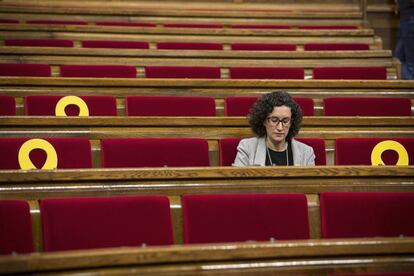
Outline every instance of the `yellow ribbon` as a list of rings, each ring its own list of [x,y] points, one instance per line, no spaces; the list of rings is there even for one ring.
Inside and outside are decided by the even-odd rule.
[[[61,98],[56,105],[55,110],[55,111],[56,116],[68,116],[65,112],[65,110],[66,106],[71,105],[75,105],[79,108],[79,112],[78,116],[86,117],[89,116],[89,110],[87,105],[84,100],[83,101],[80,97],[74,96],[66,96],[62,98]]]
[[[24,170],[37,169],[30,159],[29,155],[32,150],[36,149],[40,149],[45,151],[47,156],[46,157],[46,161],[41,169],[47,170],[48,169],[56,169],[58,162],[57,154],[55,148],[47,141],[43,139],[30,139],[24,143],[20,148],[18,155],[18,161],[21,169]]]
[[[398,153],[398,160],[396,164],[398,166],[404,166],[409,165],[409,156],[407,151],[404,146],[400,143],[396,141],[389,140],[385,140],[377,144],[373,149],[371,155],[371,164],[374,166],[385,165],[384,161],[381,158],[382,153],[387,150],[392,150]]]

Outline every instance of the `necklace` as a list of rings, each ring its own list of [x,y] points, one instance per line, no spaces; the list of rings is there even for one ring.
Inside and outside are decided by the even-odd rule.
[[[271,166],[276,166],[276,164],[273,164],[273,162],[269,151],[269,147],[267,145],[266,148],[267,153]],[[286,166],[289,166],[289,161],[288,148],[288,144],[286,141],[286,147],[285,151],[286,153],[286,157],[287,163],[286,161]]]

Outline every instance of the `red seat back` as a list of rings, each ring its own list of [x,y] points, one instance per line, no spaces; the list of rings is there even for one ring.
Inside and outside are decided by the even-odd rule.
[[[291,27],[287,25],[283,25],[267,24],[234,24],[230,26],[232,27],[230,28],[243,29],[290,29]]]
[[[237,154],[237,147],[239,143],[242,138],[221,138],[223,139],[219,139],[219,150],[220,166],[232,166],[233,163]]]
[[[314,151],[315,157],[315,165],[326,165],[326,149],[325,140],[321,138],[294,138],[297,140],[312,147]]]
[[[0,116],[12,116],[16,115],[16,104],[14,96],[0,95]]]
[[[324,51],[326,50],[330,51],[335,50],[333,51],[341,50],[339,51],[350,50],[354,51],[357,50],[369,50],[369,44],[359,43],[307,43],[305,44],[304,45],[304,50],[309,51]]]
[[[387,80],[387,72],[385,67],[320,67],[313,69],[313,79],[353,79],[374,80]]]
[[[132,49],[149,49],[149,44],[148,42],[136,41],[127,41],[107,40],[85,40],[81,42],[83,48],[111,48]]]
[[[295,51],[296,49],[296,45],[294,44],[280,44],[260,43],[232,43],[231,45],[231,49],[234,50],[241,50],[262,51]]]
[[[222,24],[207,24],[199,23],[201,24],[183,23],[168,23],[163,25],[165,26],[163,27],[172,28],[224,28],[224,25]]]
[[[147,78],[189,78],[219,79],[221,78],[220,67],[186,67],[180,66],[182,67],[174,66],[147,66],[145,69],[145,74]]]
[[[231,79],[304,79],[304,69],[300,68],[294,68],[272,67],[233,67],[229,69]]]
[[[49,24],[56,25],[54,24],[61,25],[85,25],[89,24],[85,21],[77,20],[29,20],[25,22],[28,24]]]
[[[136,78],[136,69],[134,66],[122,65],[60,65],[60,77],[79,77],[100,78]]]
[[[114,26],[131,27],[156,27],[156,25],[155,23],[143,22],[121,22],[104,21],[100,21],[95,23],[95,24],[101,26]]]
[[[16,76],[39,77],[50,77],[51,75],[51,69],[49,65],[45,64],[20,64],[6,63],[2,63],[4,64],[0,64],[0,76]]]
[[[192,42],[161,42],[157,43],[157,48],[160,49],[176,50],[180,49],[185,50],[223,50],[223,45],[220,43],[212,43]]]
[[[40,47],[74,47],[74,45],[73,41],[64,39],[5,39],[3,43],[7,46],[21,46]]]

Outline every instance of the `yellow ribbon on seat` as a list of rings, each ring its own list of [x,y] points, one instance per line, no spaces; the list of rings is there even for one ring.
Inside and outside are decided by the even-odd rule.
[[[32,150],[36,149],[40,149],[46,152],[46,161],[41,169],[44,170],[56,169],[58,164],[58,160],[57,153],[55,149],[52,144],[47,141],[43,139],[30,139],[24,143],[20,148],[18,155],[18,161],[21,169],[23,170],[38,169],[33,163],[30,159],[29,155]]]
[[[373,149],[371,155],[371,164],[374,166],[385,165],[385,164],[381,157],[382,153],[387,150],[392,150],[398,153],[398,160],[396,164],[394,165],[401,166],[405,166],[409,165],[409,156],[407,151],[404,146],[400,143],[396,141],[390,140],[386,140],[377,144]]]
[[[65,96],[60,99],[56,105],[55,110],[55,115],[58,116],[67,116],[65,109],[68,105],[75,105],[79,108],[79,112],[78,116],[86,117],[89,116],[89,110],[87,105],[85,101],[79,97],[75,96]]]

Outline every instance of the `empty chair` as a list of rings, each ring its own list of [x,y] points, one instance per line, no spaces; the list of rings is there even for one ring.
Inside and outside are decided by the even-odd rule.
[[[15,253],[30,253],[34,251],[34,246],[32,230],[32,225],[29,205],[26,201],[20,200],[0,200],[0,255],[3,255]]]
[[[209,166],[209,160],[208,143],[206,139],[186,138],[123,138],[119,139],[101,139],[102,155],[102,166],[107,168],[114,167],[180,167],[203,166]]]
[[[320,194],[320,199],[322,238],[341,238],[374,237],[387,237],[410,236],[414,236],[414,224],[412,219],[412,215],[414,211],[414,192],[324,192]]]
[[[64,39],[5,39],[3,43],[7,46],[20,46],[39,47],[73,47],[74,45],[73,41]]]
[[[233,24],[232,23],[231,28],[242,29],[290,29],[291,27],[287,25],[283,25],[267,24]]]
[[[168,196],[131,196],[129,197],[107,197],[83,198],[41,199],[40,204],[41,216],[43,231],[43,245],[44,251],[54,251],[127,246],[158,245],[168,245],[173,243],[172,226]]]
[[[411,116],[411,100],[408,98],[399,98],[377,97],[329,97],[323,99],[324,115],[329,116]]]
[[[122,65],[60,65],[60,77],[83,77],[104,78],[136,78],[136,69],[134,66]]]
[[[52,96],[35,95],[24,97],[25,113],[26,115],[37,116],[56,116],[56,109],[58,102],[66,107],[64,109],[67,116],[77,116],[82,114],[79,106],[76,101],[68,99],[67,105],[60,102],[64,96]],[[88,112],[89,116],[116,116],[117,114],[116,98],[113,96],[79,96],[80,99],[86,104],[86,108]]]
[[[337,138],[335,147],[336,157],[336,165],[372,165],[372,156],[374,149],[380,142],[390,141],[391,146],[383,145],[388,150],[377,148],[376,152],[378,157],[383,161],[384,165],[397,165],[400,158],[404,158],[404,150],[400,149],[403,147],[408,155],[409,166],[414,164],[414,138]],[[401,146],[397,145],[401,143]]]
[[[92,166],[91,148],[90,141],[85,138],[44,138],[52,147],[56,153],[57,159],[57,169],[82,168],[91,168]],[[22,164],[19,160],[18,156],[23,144],[29,140],[33,140],[29,138],[0,138],[0,169],[20,169]],[[50,156],[45,152],[48,150],[43,147],[39,148],[33,144],[39,145],[32,142],[33,148],[27,154],[21,157],[25,160],[29,159],[32,164],[38,169],[42,168],[48,158],[53,158],[53,150],[49,152]],[[25,145],[30,149],[29,144]]]
[[[359,50],[369,50],[369,44],[359,43],[308,43],[304,44],[304,50],[309,51],[313,51],[338,50],[344,51],[345,50],[354,50],[352,51]]]
[[[205,67],[173,66],[146,66],[145,69],[145,76],[148,78],[193,78],[216,79],[221,79],[220,67]]]
[[[149,44],[148,42],[136,41],[127,41],[107,40],[85,40],[81,42],[83,48],[111,48],[132,49],[149,49]]]
[[[53,24],[64,25],[85,25],[89,24],[85,21],[77,20],[29,20],[25,22],[28,24],[50,24],[55,25]]]
[[[188,96],[184,97],[178,96],[127,96],[125,101],[126,103],[126,114],[129,116],[215,116],[216,112],[215,99],[212,97],[195,97]]]
[[[183,23],[168,23],[163,25],[163,26],[169,28],[224,28],[224,25],[222,24],[207,24],[199,23],[201,24]]]
[[[294,44],[285,44],[277,43],[279,44],[273,43],[233,43],[229,46],[231,46],[231,50],[240,50],[261,51],[295,51],[296,49],[296,45]]]
[[[303,25],[305,26],[300,26],[297,28],[306,30],[306,29],[310,30],[315,29],[351,29],[355,29],[359,28],[357,26],[345,25]]]
[[[237,242],[253,240],[258,241],[264,241],[272,239],[280,240],[293,239],[309,239],[309,230],[307,200],[304,194],[207,194],[203,195],[182,195],[182,202],[184,226],[184,243],[207,243],[230,242]]]
[[[213,43],[193,42],[161,42],[157,43],[157,48],[160,49],[176,50],[180,49],[185,50],[223,50],[223,45],[220,43]]]
[[[16,115],[16,104],[14,96],[0,95],[0,116],[12,116]]]
[[[272,67],[233,67],[229,69],[229,75],[231,79],[304,79],[304,68],[294,68]]]
[[[313,79],[348,79],[378,80],[383,80],[387,79],[387,71],[385,67],[321,67],[313,69]]]
[[[0,64],[0,76],[15,76],[46,77],[50,77],[51,75],[51,69],[49,65],[45,64],[20,64],[6,63],[2,63],[4,64]]]
[[[96,25],[105,26],[113,26],[132,27],[156,27],[156,25],[155,23],[143,22],[120,22],[104,21],[100,21],[95,23]]]

